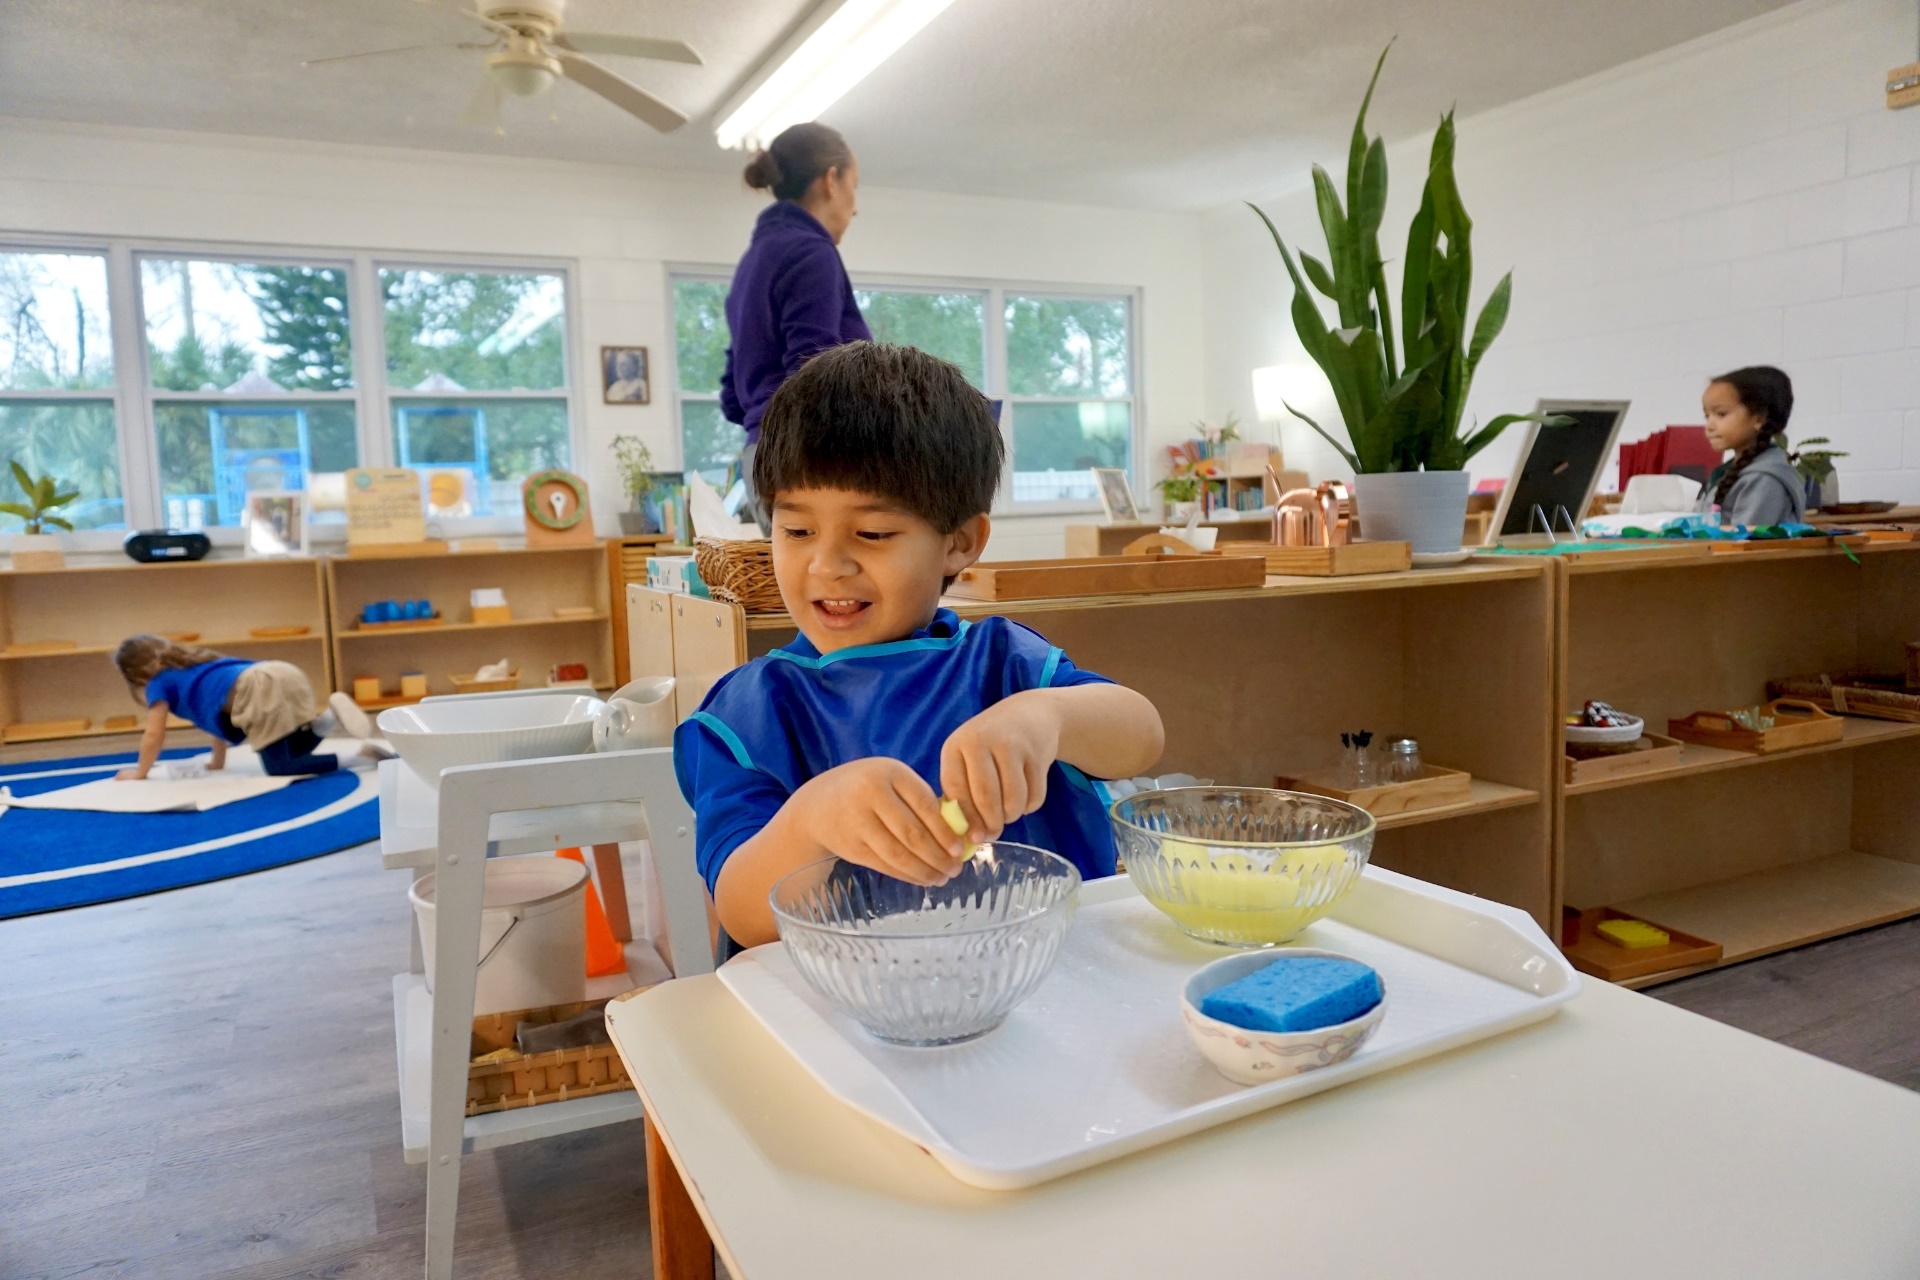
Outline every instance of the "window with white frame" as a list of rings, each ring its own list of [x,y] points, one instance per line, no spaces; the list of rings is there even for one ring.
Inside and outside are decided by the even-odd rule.
[[[140,304],[162,515],[169,528],[238,526],[249,490],[306,490],[310,474],[342,471],[360,465],[348,265],[306,262],[244,262],[180,256],[142,255],[139,259]]]
[[[20,498],[8,460],[80,494],[61,514],[80,531],[159,526],[219,530],[237,525],[249,490],[312,488],[312,477],[360,466],[406,465],[422,472],[433,514],[452,532],[518,528],[518,484],[532,471],[571,465],[575,453],[567,272],[560,266],[378,262],[370,253],[226,250],[120,241],[73,245],[28,239],[0,247],[0,503]],[[320,526],[343,523],[342,512],[308,509]],[[0,513],[0,537],[20,530],[21,519]]]
[[[53,251],[0,251],[0,459],[17,462],[34,477],[53,476],[61,492],[77,491],[79,497],[53,514],[78,529],[118,528],[126,521],[115,400],[116,381],[109,307],[107,262],[103,254]],[[18,503],[24,498],[9,467],[0,467],[0,501]],[[0,533],[18,533],[24,524],[19,516],[0,515]]]
[[[1091,467],[1133,468],[1136,421],[1131,294],[1059,294],[1043,290],[856,280],[855,297],[877,340],[919,347],[953,362],[987,395],[1003,400],[1002,427],[1009,441],[1012,464],[1002,503],[1012,509],[1097,507]],[[718,388],[729,340],[724,311],[728,282],[722,276],[676,276],[673,292],[682,440],[687,467],[717,478],[735,460],[743,437],[738,427],[723,420]]]
[[[571,465],[566,363],[564,279],[556,273],[382,268],[379,273],[384,318],[385,380],[395,465],[460,476],[467,492],[464,515],[495,516],[518,512],[520,481],[534,471]]]

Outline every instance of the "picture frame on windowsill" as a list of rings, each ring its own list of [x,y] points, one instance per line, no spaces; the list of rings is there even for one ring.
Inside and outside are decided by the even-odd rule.
[[[242,538],[244,554],[250,558],[264,558],[308,555],[309,537],[306,493],[298,490],[253,490],[246,493],[242,516]]]
[[[1140,520],[1137,504],[1131,490],[1130,478],[1123,468],[1090,468],[1109,524],[1134,523]]]

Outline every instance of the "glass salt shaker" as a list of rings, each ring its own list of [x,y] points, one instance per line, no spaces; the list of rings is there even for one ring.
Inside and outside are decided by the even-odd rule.
[[[1422,764],[1418,742],[1410,737],[1398,737],[1389,742],[1386,772],[1388,780],[1396,782],[1412,781],[1420,775]]]

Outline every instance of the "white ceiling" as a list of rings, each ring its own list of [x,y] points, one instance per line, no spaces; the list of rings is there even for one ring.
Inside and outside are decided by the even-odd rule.
[[[860,157],[863,181],[878,185],[1169,209],[1203,208],[1284,187],[1310,157],[1336,162],[1374,55],[1397,34],[1371,121],[1391,139],[1418,133],[1450,104],[1466,115],[1579,78],[1782,6],[1787,0],[1187,0],[956,0],[945,13],[823,117],[845,131]],[[609,66],[695,117],[676,134],[663,137],[569,83],[537,102],[508,101],[503,138],[456,123],[479,77],[478,54],[432,50],[303,70],[301,59],[408,44],[472,39],[476,28],[435,6],[411,0],[0,0],[0,115],[733,172],[744,160],[713,145],[711,114],[808,10],[813,0],[571,0],[569,27],[686,39],[708,59],[701,68],[607,57]]]

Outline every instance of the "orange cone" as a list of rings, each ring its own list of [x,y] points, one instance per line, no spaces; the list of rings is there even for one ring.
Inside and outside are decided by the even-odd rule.
[[[626,961],[623,948],[614,936],[596,889],[589,874],[585,898],[586,972],[587,977],[607,976],[626,972]],[[585,856],[579,847],[557,850],[556,856],[585,864]]]

